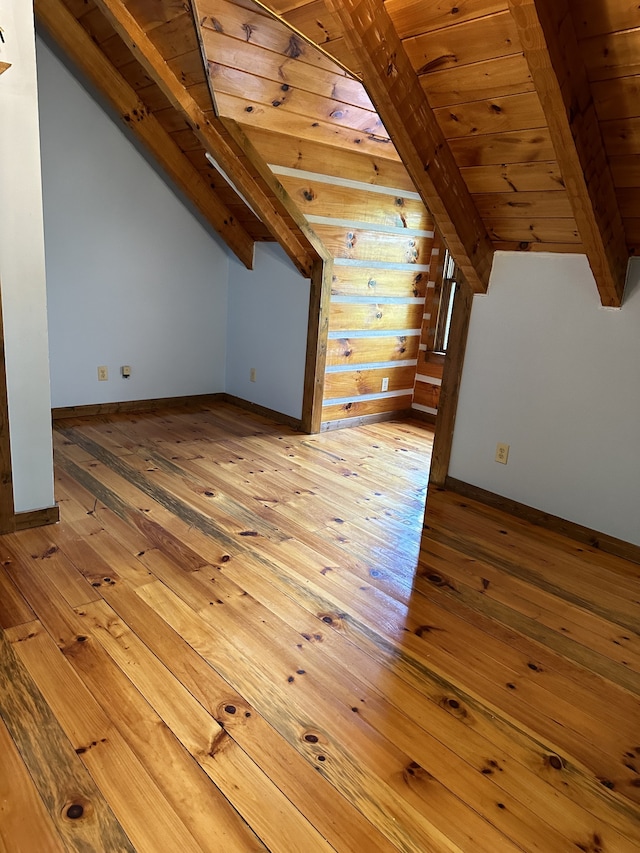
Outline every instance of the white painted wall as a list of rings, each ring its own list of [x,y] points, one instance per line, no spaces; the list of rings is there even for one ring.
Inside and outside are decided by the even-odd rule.
[[[515,500],[636,544],[640,544],[640,260],[632,261],[622,311],[601,308],[594,280],[585,257],[576,255],[496,253],[488,294],[474,299],[449,475]],[[507,466],[494,462],[497,441],[512,445]]]
[[[226,389],[228,393],[296,418],[301,417],[302,409],[310,283],[308,279],[303,279],[278,244],[257,243],[254,269],[251,273],[234,257],[230,257],[230,267],[228,300]],[[256,383],[250,381],[250,368],[256,368]]]
[[[5,43],[0,43],[0,59],[13,65],[0,78],[0,272],[5,331],[7,376],[15,508],[17,512],[53,506],[53,485],[46,299],[36,73],[32,4],[21,0],[0,0],[0,24],[3,28]]]
[[[224,391],[228,266],[229,253],[220,240],[205,230],[125,136],[124,132],[102,109],[42,41],[38,40],[43,185],[50,338],[52,401],[55,407]],[[109,382],[97,382],[97,365],[109,366]],[[120,378],[120,365],[132,365],[131,379]]]

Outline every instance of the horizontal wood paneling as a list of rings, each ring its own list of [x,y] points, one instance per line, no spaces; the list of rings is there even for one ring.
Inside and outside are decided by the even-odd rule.
[[[494,240],[494,247],[496,251],[511,251],[515,252],[526,251],[558,253],[572,253],[585,254],[584,247],[582,242],[558,243],[552,242],[546,243],[531,241],[528,239],[523,241],[510,240]]]
[[[415,329],[420,329],[424,308],[423,304],[353,303],[332,303],[330,311],[329,326],[329,331],[368,330],[373,331]]]
[[[640,116],[635,116],[624,119],[602,122],[600,126],[607,152],[610,156],[636,155],[640,148]]]
[[[393,368],[388,367],[370,370],[360,369],[355,371],[327,373],[325,380],[325,401],[338,397],[355,397],[366,394],[382,393],[382,378],[388,378],[388,392],[413,388],[416,366]]]
[[[630,248],[633,254],[640,255],[640,218],[625,220],[625,228]]]
[[[634,155],[626,155],[622,156],[610,156],[609,159],[615,185],[618,187],[640,187],[640,158]]]
[[[434,237],[431,252],[429,277],[431,285],[426,292],[423,320],[421,328],[420,343],[420,350],[416,372],[413,401],[412,405],[417,412],[416,406],[426,406],[437,413],[437,409],[439,401],[439,389],[436,398],[427,400],[422,385],[424,381],[421,376],[429,375],[430,377],[441,378],[444,361],[444,356],[433,354],[442,291],[444,267],[446,255],[446,248],[439,234]],[[434,364],[428,363],[431,358]],[[440,383],[430,383],[434,385]]]
[[[415,263],[424,264],[428,263],[431,238],[413,237],[404,237],[398,234],[364,230],[356,227],[348,229],[343,226],[320,225],[315,224],[313,228],[333,256],[339,258],[410,264]]]
[[[316,182],[312,179],[283,177],[281,181],[291,196],[305,214],[342,218],[348,213],[356,221],[377,223],[394,227],[426,230],[432,227],[432,221],[420,199],[405,198],[401,195],[387,195],[351,188]]]
[[[337,80],[335,74],[319,72],[307,65],[306,76],[301,80],[301,69],[296,66],[294,79],[289,84],[285,71],[280,72],[281,64],[273,70],[274,79],[268,76],[269,69],[259,64],[261,76],[225,65],[226,52],[215,49],[215,44],[211,49],[218,60],[209,66],[215,92],[246,98],[248,101],[272,106],[283,113],[300,113],[363,131],[369,129],[382,135],[387,135],[369,101],[361,96],[362,87],[348,78]],[[261,51],[253,47],[246,47],[246,57],[232,56],[234,61],[261,63]]]
[[[630,76],[612,80],[594,82],[591,87],[598,116],[601,121],[640,116],[640,76]]]
[[[591,38],[586,38],[580,42],[581,53],[591,81],[619,78],[632,75],[640,74],[640,57],[638,53],[638,39],[637,32],[633,30],[626,30],[621,32],[611,32]]]
[[[452,139],[449,143],[459,167],[490,165],[501,165],[507,163],[521,163],[554,160],[555,154],[548,131],[545,127],[530,131],[517,131],[471,138]]]
[[[437,410],[439,402],[441,386],[423,381],[418,377],[415,384],[413,402],[419,405],[423,405]]]
[[[290,113],[286,116],[286,123],[291,135],[330,146],[361,151],[383,158],[399,161],[399,157],[386,135],[377,136],[366,131],[358,131],[326,121],[317,120],[313,117]],[[216,101],[221,114],[244,124],[250,123],[254,127],[277,132],[282,129],[282,117],[278,109],[253,102],[248,104],[244,99],[217,92]]]
[[[461,169],[462,175],[472,194],[487,193],[518,193],[556,191],[564,187],[563,181],[559,167],[555,161],[536,162],[474,166]]]
[[[332,282],[332,294],[346,296],[389,297],[424,297],[429,274],[425,272],[418,272],[395,270],[390,270],[378,267],[352,267],[335,264]]]
[[[446,139],[478,135],[514,131],[546,126],[546,120],[537,94],[533,92],[475,101],[468,103],[447,106],[433,110]]]
[[[243,44],[268,50],[272,56],[271,63],[264,62],[265,67],[277,67],[278,57],[294,60],[287,65],[299,67],[306,65],[319,71],[323,70],[345,77],[345,72],[335,66],[333,61],[306,41],[293,34],[270,16],[256,6],[247,7],[222,0],[199,0],[198,9],[200,14],[205,17],[202,28],[207,56],[217,55],[223,50],[243,50]],[[283,68],[283,80],[287,72]],[[239,63],[236,67],[242,67]]]
[[[518,53],[468,65],[450,67],[445,70],[430,70],[420,75],[420,82],[433,108],[443,107],[529,92],[534,92],[534,87],[526,61],[521,53]]]
[[[492,221],[497,217],[504,218],[514,217],[519,218],[529,217],[542,218],[572,218],[572,209],[568,196],[564,190],[549,192],[518,192],[517,195],[506,193],[483,193],[474,195],[474,201],[482,217]]]
[[[356,399],[352,402],[343,404],[327,405],[323,407],[323,424],[329,422],[394,411],[405,411],[410,408],[412,400],[412,392],[405,396],[360,401]]]
[[[519,41],[515,24],[510,13],[507,10],[420,35],[404,38],[403,44],[413,66],[421,74],[433,69],[440,69],[455,65],[460,66],[519,52]]]
[[[432,353],[425,353],[425,358],[420,360],[417,369],[419,374],[441,380],[443,376],[444,358],[442,355],[435,355]]]
[[[419,335],[376,337],[329,338],[327,345],[327,365],[365,364],[371,362],[381,362],[413,359],[417,358],[419,343]]]
[[[438,2],[425,3],[424,0],[386,0],[386,7],[401,38],[405,38],[415,33],[424,33],[466,22],[478,17],[504,11],[508,8],[505,0],[464,0],[458,3]]]
[[[580,0],[572,5],[571,10],[578,37],[580,38],[609,33],[619,30],[625,30],[638,26],[638,7],[635,0]]]
[[[563,219],[542,218],[533,220],[501,217],[491,217],[487,223],[490,234],[494,240],[499,241],[534,242],[548,244],[559,243],[568,244],[581,242],[574,220],[569,218]]]
[[[640,218],[640,187],[634,188],[620,188],[617,192],[617,196],[620,209],[622,216],[629,219],[636,218]]]
[[[377,156],[381,153],[377,151],[370,154],[359,151],[353,151],[324,146],[319,142],[251,126],[243,119],[243,129],[264,158],[268,163],[313,172],[321,172],[325,174],[408,191],[414,191],[414,187],[402,163]]]

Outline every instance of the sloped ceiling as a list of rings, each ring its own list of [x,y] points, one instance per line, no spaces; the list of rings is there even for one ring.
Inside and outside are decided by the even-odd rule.
[[[269,151],[280,150],[280,160],[315,146],[328,163],[375,181],[378,174],[395,175],[390,185],[399,186],[410,177],[475,290],[485,290],[493,249],[587,252],[604,305],[620,305],[628,254],[640,254],[640,35],[637,5],[618,0],[420,0],[270,0],[270,9],[247,0],[196,0],[194,8],[177,0],[36,0],[37,14],[61,45],[103,90],[241,258],[249,263],[254,239],[278,239],[303,272],[323,248],[267,165]],[[237,160],[243,168],[225,170],[239,193],[205,159],[211,129],[228,145],[229,167]],[[340,61],[340,68],[308,44],[313,41]],[[167,67],[188,97],[186,101],[165,74]],[[204,76],[201,50],[205,52],[211,79]],[[273,13],[299,32],[287,31]],[[140,48],[140,32],[151,53]],[[357,78],[362,77],[375,108]]]

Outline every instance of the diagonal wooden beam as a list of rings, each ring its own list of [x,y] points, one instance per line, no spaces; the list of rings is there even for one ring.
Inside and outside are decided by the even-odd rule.
[[[220,121],[224,128],[235,144],[239,147],[243,154],[277,201],[286,211],[306,240],[313,248],[319,258],[326,260],[330,259],[331,255],[322,241],[313,230],[302,212],[275,175],[266,161],[257,150],[240,125],[232,118],[221,117]]]
[[[358,59],[365,86],[417,189],[432,215],[454,259],[475,292],[486,292],[493,258],[493,246],[461,174],[393,24],[381,0],[326,0],[328,7],[340,17],[346,42]]]
[[[178,146],[142,102],[135,92],[114,67],[61,0],[36,0],[35,9],[38,20],[50,33],[54,39],[99,91],[105,96],[127,125],[147,147],[167,174],[193,203],[236,255],[250,270],[253,265],[254,241],[225,205],[210,188]]]
[[[247,200],[273,236],[280,244],[303,276],[310,277],[317,255],[297,229],[293,229],[287,220],[277,208],[273,200],[257,182],[238,156],[239,152],[224,138],[223,128],[217,129],[218,119],[209,117],[201,108],[168,65],[163,56],[121,0],[94,0],[95,4],[130,50],[132,54],[169,101],[181,114],[187,124]],[[197,37],[194,32],[194,46]]]
[[[628,258],[628,253],[622,219],[593,101],[586,69],[580,51],[567,0],[508,0],[511,13],[516,23],[528,65],[545,114],[557,158],[581,238],[604,306],[620,307],[622,301]]]

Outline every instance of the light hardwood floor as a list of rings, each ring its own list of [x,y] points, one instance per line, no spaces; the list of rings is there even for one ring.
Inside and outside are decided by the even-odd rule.
[[[386,423],[308,437],[223,404],[216,406],[58,422],[55,437],[61,524],[0,538],[0,851],[39,853],[46,851],[239,851],[374,853],[437,851],[635,853],[640,849],[640,568],[451,494],[434,492],[420,541],[432,434],[418,423]]]

